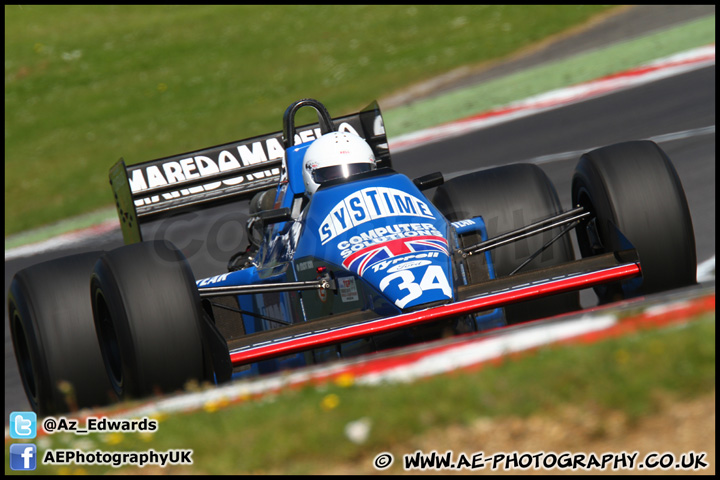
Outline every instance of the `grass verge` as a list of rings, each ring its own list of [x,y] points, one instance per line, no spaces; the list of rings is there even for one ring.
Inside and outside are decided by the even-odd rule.
[[[292,101],[310,96],[322,100],[334,116],[355,111],[378,98],[463,65],[474,65],[503,57],[583,22],[614,6],[432,5],[311,6],[297,5],[239,6],[207,5],[154,6],[138,5],[5,5],[5,236],[113,204],[106,171],[121,155],[131,164],[281,129],[281,114]]]
[[[657,59],[714,42],[715,34],[715,17],[711,16],[686,23],[680,26],[604,47],[593,52],[586,53],[533,68],[495,80],[485,82],[437,97],[422,100],[384,112],[388,135],[396,136],[462,118],[538,94],[592,80],[630,69]]]
[[[38,448],[39,456],[48,449],[77,448],[87,451],[163,451],[173,448],[192,449],[194,465],[189,467],[146,468],[146,472],[209,474],[273,473],[294,474],[319,474],[334,466],[369,457],[426,432],[458,425],[468,425],[480,418],[526,417],[540,413],[552,414],[568,404],[603,419],[620,410],[631,425],[658,410],[661,397],[669,396],[681,401],[715,390],[715,315],[710,312],[682,326],[640,331],[634,334],[584,345],[554,345],[473,371],[461,371],[408,384],[392,384],[370,387],[354,385],[350,382],[291,390],[218,410],[213,409],[161,419],[157,433],[150,435],[132,433],[88,436],[56,435],[46,437]],[[36,473],[142,473],[143,469],[90,466],[58,467],[39,465]],[[369,434],[363,443],[353,443],[345,433],[346,426],[359,420],[370,426]],[[594,434],[602,438],[606,426],[601,419]],[[9,469],[6,445],[6,474]]]

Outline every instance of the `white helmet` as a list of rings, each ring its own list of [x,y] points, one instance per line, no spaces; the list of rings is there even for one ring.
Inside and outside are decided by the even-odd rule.
[[[307,194],[312,195],[322,183],[338,178],[346,178],[352,175],[376,169],[375,157],[371,148],[363,139],[354,134],[346,132],[331,132],[317,139],[308,148],[303,159],[303,177]]]

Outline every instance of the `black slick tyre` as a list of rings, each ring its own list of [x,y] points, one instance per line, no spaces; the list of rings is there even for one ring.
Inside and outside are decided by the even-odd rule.
[[[641,285],[637,287],[638,282],[627,284],[621,290],[618,285],[595,288],[601,303],[634,296],[654,293],[695,284],[697,268],[696,250],[692,222],[686,198],[677,172],[665,152],[652,141],[631,141],[600,148],[587,153],[580,158],[572,178],[572,198],[574,205],[579,205],[592,213],[591,219],[577,227],[578,246],[583,257],[627,248],[627,242],[637,249],[643,276]],[[615,234],[618,229],[622,236]]]
[[[454,221],[481,216],[484,221],[489,239],[499,235],[558,214],[562,211],[555,187],[541,168],[531,164],[513,164],[472,173],[453,178],[438,187],[433,197],[433,203],[449,221]],[[536,235],[490,250],[496,278],[508,276],[529,257],[561,231],[561,227]],[[560,314],[579,309],[579,296],[577,292],[570,292],[543,299],[539,299],[505,307],[506,319],[509,324]],[[570,236],[564,235],[519,271],[525,272],[569,262],[575,259]]]
[[[10,328],[15,354],[24,388],[32,409],[40,415],[53,415],[90,407],[106,405],[116,399],[106,375],[95,331],[90,299],[90,276],[95,262],[102,252],[90,252],[57,259],[31,266],[16,273],[9,288],[8,309]]]
[[[183,389],[189,381],[200,381],[204,379],[201,323],[203,313],[193,274],[183,254],[167,241],[151,241],[127,245],[107,253],[97,261],[91,279],[92,308],[104,364],[114,390],[121,399],[141,398]]]

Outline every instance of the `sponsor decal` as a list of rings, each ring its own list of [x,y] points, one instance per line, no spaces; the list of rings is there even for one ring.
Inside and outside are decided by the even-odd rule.
[[[359,300],[359,296],[356,284],[354,277],[338,277],[337,280],[339,292],[342,302],[350,302]]]
[[[285,309],[281,303],[271,303],[267,305],[259,305],[260,312],[265,316],[276,319],[289,319],[284,313]],[[272,328],[278,328],[280,325],[274,322],[266,320],[263,320],[266,326],[265,329]]]
[[[298,272],[312,269],[313,267],[313,261],[311,260],[310,260],[302,262],[298,262],[296,266],[296,269]]]
[[[408,261],[394,266],[389,268],[387,273],[394,273],[398,271],[416,268],[421,266],[425,266],[431,264],[432,262],[428,260],[414,260],[412,261]]]
[[[323,245],[349,229],[376,219],[401,216],[411,216],[431,219],[435,218],[426,202],[404,191],[386,187],[373,187],[360,190],[348,196],[334,206],[322,222],[318,230],[321,241]]]
[[[294,145],[296,145],[314,140],[322,136],[321,128],[318,128],[300,131],[294,136]],[[348,122],[343,122],[337,128],[338,132],[347,132],[363,138],[363,135],[359,134]],[[382,117],[378,116],[375,120],[382,120]],[[384,130],[380,133],[384,133]]]
[[[413,268],[417,266],[426,265],[431,263],[430,258],[437,258],[441,252],[435,252],[431,251],[415,254],[411,254],[375,263],[371,268],[374,273],[387,269],[388,272],[392,272],[404,269]]]
[[[176,184],[211,176],[270,161],[284,158],[284,149],[278,138],[270,138],[262,142],[254,142],[250,144],[241,144],[236,146],[234,151],[229,149],[218,152],[211,157],[204,155],[199,155],[177,160],[168,161],[161,164],[133,169],[129,178],[130,187],[133,193],[141,192],[152,188]],[[236,182],[241,183],[244,179]]]
[[[366,269],[379,262],[403,255],[420,252],[441,252],[446,255],[449,255],[447,241],[441,236],[429,236],[404,238],[388,241],[367,247],[352,254],[343,261],[343,266],[350,271],[362,276]]]
[[[252,183],[259,180],[278,180],[282,172],[280,168],[274,168],[242,174],[228,178],[228,174],[243,168],[278,160],[284,160],[285,154],[281,135],[254,142],[237,144],[220,151],[205,151],[203,155],[195,155],[184,158],[176,158],[160,163],[144,166],[128,166],[128,180],[132,193],[136,195],[154,188],[176,185],[208,177],[209,182],[205,184],[135,199],[134,203],[136,207],[145,206],[234,186],[244,183]],[[295,145],[311,141],[322,135],[320,127],[299,131],[295,136]],[[339,125],[338,130],[359,134],[350,124],[344,122]],[[223,174],[223,180],[210,181],[211,177]]]
[[[195,155],[180,159],[176,157],[162,163],[128,168],[130,188],[133,194],[159,187],[182,183],[229,172],[275,160],[282,160],[286,157],[281,135],[249,143],[240,143],[219,151],[205,151],[203,155]],[[163,198],[166,200],[185,195],[197,193],[220,187],[221,183],[230,186],[268,176],[279,175],[279,169],[273,169],[265,172],[257,172],[251,175],[244,175],[209,184],[205,186],[178,192],[171,192],[177,195]],[[299,131],[295,136],[295,144],[309,142],[321,136],[320,127]],[[352,126],[344,122],[339,125],[339,130],[359,134]]]
[[[370,230],[351,237],[346,240],[341,241],[336,245],[341,251],[341,257],[346,258],[352,253],[367,247],[392,240],[403,238],[430,236],[443,236],[431,223],[411,223],[409,224],[397,224],[374,228]]]
[[[170,192],[141,198],[134,201],[136,207],[153,204],[182,197],[189,196],[218,189],[222,187],[230,187],[245,182],[251,182],[262,179],[279,176],[280,172],[279,167],[267,170],[255,172],[224,180]]]
[[[451,225],[456,228],[467,227],[465,226],[475,225],[475,221],[470,219],[466,219],[468,220],[464,220],[453,222],[452,221]]]
[[[433,236],[441,238],[442,234],[435,227],[432,223],[400,223],[398,224],[374,228],[367,231],[338,242],[337,246],[340,251],[341,258],[346,258],[352,253],[367,247],[392,240],[396,240],[400,238]]]
[[[209,285],[225,281],[228,276],[230,272],[223,274],[196,281],[196,285],[200,287]]]

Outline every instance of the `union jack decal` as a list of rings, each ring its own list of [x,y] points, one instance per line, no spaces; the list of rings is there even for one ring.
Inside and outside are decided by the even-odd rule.
[[[348,258],[343,261],[343,266],[350,271],[362,276],[367,268],[378,262],[406,254],[421,252],[427,252],[438,251],[443,253],[449,255],[447,240],[439,236],[420,236],[416,237],[404,238],[389,241],[367,247],[352,254]]]

